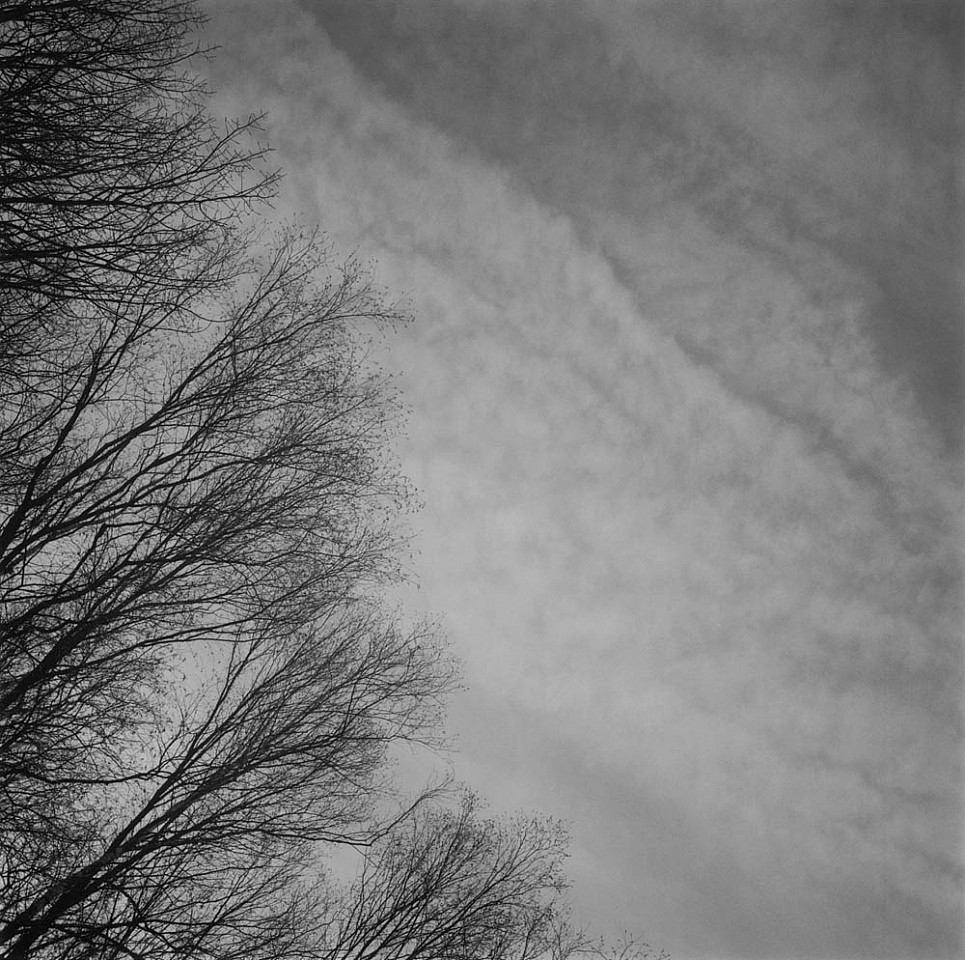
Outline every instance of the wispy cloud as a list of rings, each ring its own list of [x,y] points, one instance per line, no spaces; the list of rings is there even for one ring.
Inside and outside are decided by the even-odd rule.
[[[462,769],[498,802],[534,804],[574,818],[580,902],[600,919],[636,924],[679,956],[953,955],[959,943],[960,599],[959,462],[948,441],[949,411],[928,400],[915,367],[953,343],[942,320],[928,321],[929,348],[903,370],[883,346],[884,313],[897,311],[881,273],[904,249],[951,243],[949,229],[928,219],[947,187],[939,114],[920,122],[935,155],[921,169],[901,123],[872,160],[884,121],[860,96],[876,80],[862,61],[835,72],[819,66],[837,34],[802,3],[786,23],[767,11],[715,20],[692,5],[342,4],[225,4],[212,29],[226,46],[217,65],[226,107],[269,109],[269,134],[291,176],[287,200],[319,220],[338,245],[377,258],[379,282],[411,299],[418,321],[393,348],[414,413],[403,457],[426,498],[419,568],[427,604],[444,615],[475,692],[453,711],[465,752]]]

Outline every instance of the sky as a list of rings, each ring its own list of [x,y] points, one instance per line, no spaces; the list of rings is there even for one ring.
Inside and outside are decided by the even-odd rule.
[[[963,948],[962,709],[962,111],[963,15],[957,2],[794,0],[211,0],[209,34],[223,48],[210,70],[219,109],[234,116],[266,110],[265,133],[286,176],[276,210],[320,225],[336,250],[370,263],[375,279],[416,318],[392,334],[386,353],[410,413],[396,452],[425,504],[412,526],[415,613],[437,618],[464,667],[467,690],[454,697],[449,718],[457,775],[488,797],[491,810],[537,809],[571,824],[574,917],[611,938],[628,929],[678,960],[715,957],[960,957]]]

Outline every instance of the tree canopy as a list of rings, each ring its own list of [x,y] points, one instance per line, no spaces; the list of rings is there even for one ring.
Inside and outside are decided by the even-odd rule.
[[[394,319],[352,263],[338,266],[316,236],[288,228],[270,233],[245,211],[274,189],[247,120],[222,129],[206,112],[204,88],[190,69],[197,10],[182,0],[26,0],[0,3],[0,958],[223,958],[560,958],[595,948],[569,925],[562,899],[565,839],[558,825],[537,817],[486,821],[472,796],[445,803],[431,788],[412,798],[394,788],[385,758],[394,743],[434,741],[453,665],[429,627],[404,627],[377,599],[395,564],[394,515],[408,494],[385,457],[395,398],[368,358],[358,327]],[[326,869],[324,854],[337,844],[362,851],[357,877],[342,885]]]

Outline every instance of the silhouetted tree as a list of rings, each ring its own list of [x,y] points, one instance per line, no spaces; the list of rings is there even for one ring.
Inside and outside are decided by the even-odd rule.
[[[538,817],[499,821],[477,817],[475,797],[467,795],[457,810],[433,808],[404,823],[373,849],[327,927],[327,956],[333,960],[373,960],[377,958],[490,958],[494,960],[520,960],[567,955],[577,942],[566,925],[558,898],[566,885],[561,868],[567,839],[559,824]]]
[[[505,960],[568,956],[591,948],[566,926],[560,901],[563,836],[543,820],[483,821],[468,799],[458,811],[428,803],[432,789],[406,799],[392,787],[385,760],[393,743],[432,741],[452,667],[427,628],[402,629],[378,603],[379,586],[394,573],[392,519],[407,495],[384,456],[395,403],[357,328],[394,318],[351,264],[337,271],[315,237],[284,230],[271,240],[245,227],[239,207],[268,190],[272,178],[251,174],[259,152],[244,147],[236,127],[222,137],[204,112],[203,90],[187,71],[195,9],[175,0],[31,0],[0,3],[0,958],[298,958],[453,957]],[[340,843],[367,851],[356,882],[343,890],[326,881],[322,853]]]
[[[122,924],[128,937],[146,937],[145,882],[155,908],[196,916],[205,902],[222,909],[220,872],[260,889],[312,841],[366,841],[378,827],[364,827],[386,743],[418,735],[430,721],[447,678],[445,662],[421,634],[403,636],[365,599],[374,579],[387,570],[386,536],[377,502],[398,492],[378,461],[387,408],[377,380],[363,371],[347,322],[379,311],[353,277],[315,284],[316,254],[292,236],[222,293],[237,297],[214,322],[196,311],[212,304],[180,295],[170,304],[142,303],[122,313],[83,303],[41,354],[18,367],[20,395],[6,397],[8,414],[0,444],[0,599],[0,809],[3,882],[0,940],[16,957],[53,936],[104,949]]]
[[[636,960],[657,955],[628,937],[611,949],[571,925],[562,895],[568,885],[562,868],[569,839],[561,824],[548,818],[529,816],[495,819],[479,816],[477,797],[465,792],[458,806],[423,807],[374,844],[349,888],[332,898],[325,913],[327,919],[314,955],[327,960],[483,960],[565,960],[576,957],[600,960]]]
[[[123,301],[129,274],[149,275],[164,287],[176,285],[197,247],[231,224],[241,205],[269,194],[274,177],[252,172],[259,152],[238,135],[254,122],[250,119],[219,131],[205,111],[205,89],[187,63],[198,51],[188,40],[201,18],[189,0],[8,0],[0,5],[0,292],[6,293],[4,333],[12,326],[11,305],[36,308],[36,303],[9,295],[30,292],[44,304],[52,299],[81,297],[92,302]],[[185,281],[193,288],[198,279],[190,270]]]

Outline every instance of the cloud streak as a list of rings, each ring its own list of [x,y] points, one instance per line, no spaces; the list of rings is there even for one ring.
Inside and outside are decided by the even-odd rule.
[[[211,28],[226,47],[217,66],[226,109],[268,108],[271,139],[290,174],[288,197],[346,247],[377,258],[380,283],[409,295],[419,322],[392,348],[414,414],[403,460],[426,497],[419,567],[426,604],[444,614],[474,691],[453,707],[465,774],[499,803],[533,805],[574,818],[579,903],[602,923],[637,924],[677,956],[953,956],[960,946],[960,463],[953,439],[957,382],[937,359],[957,349],[947,317],[908,313],[891,293],[918,261],[883,279],[908,249],[950,257],[953,227],[934,217],[948,191],[948,147],[937,107],[911,132],[906,117],[950,82],[933,70],[904,106],[866,104],[873,49],[835,72],[822,66],[836,39],[868,30],[852,23],[824,24],[814,4],[793,5],[790,21],[728,5],[721,24],[695,5],[465,3],[337,4],[227,5]],[[907,89],[918,60],[905,34],[916,29],[946,61],[935,31],[887,20]],[[942,381],[929,396],[922,369]]]

